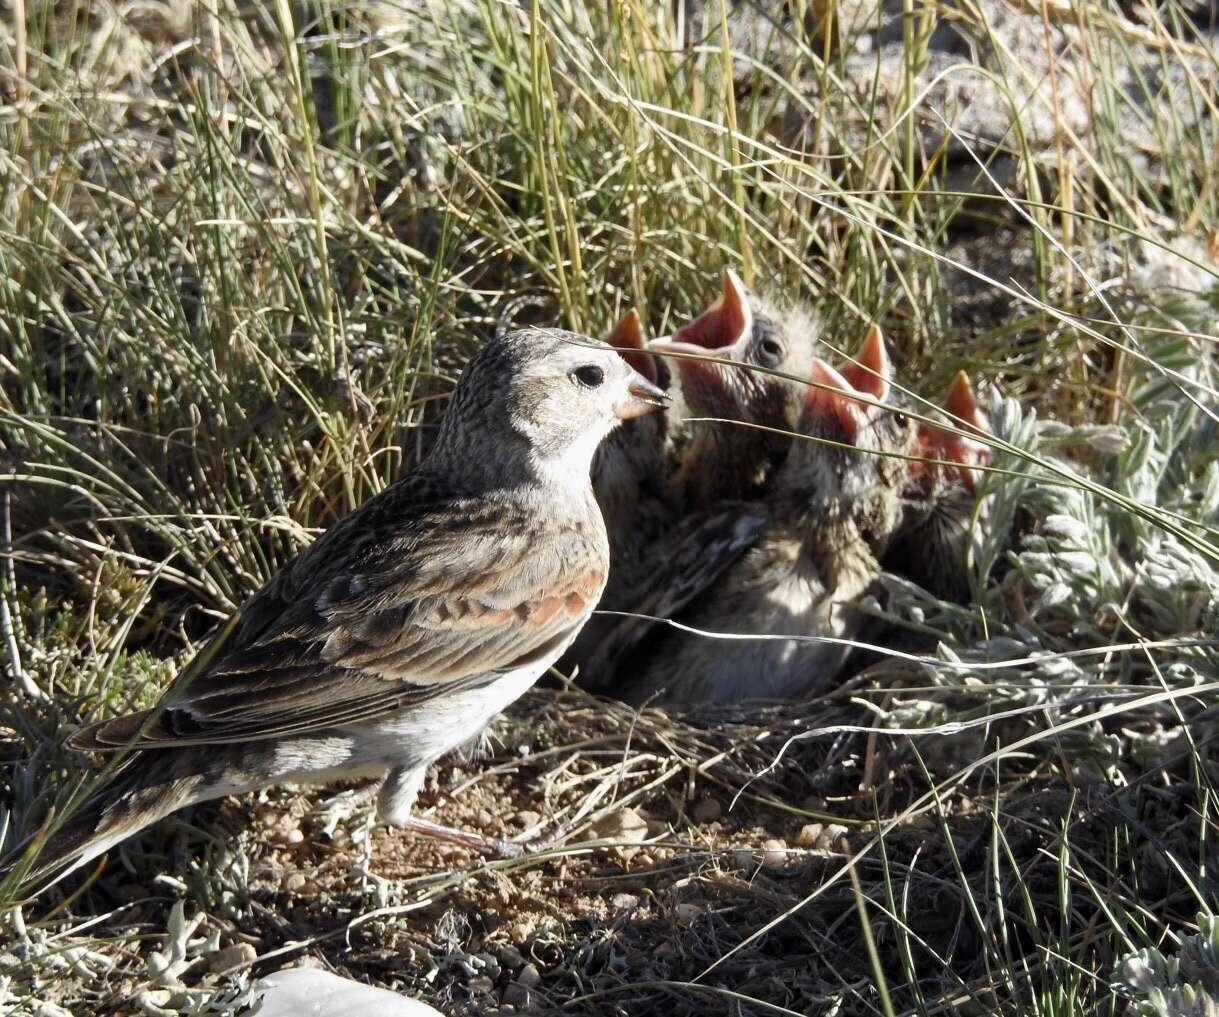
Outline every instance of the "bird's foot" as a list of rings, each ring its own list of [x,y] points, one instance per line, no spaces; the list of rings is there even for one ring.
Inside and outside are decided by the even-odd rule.
[[[522,841],[513,841],[462,830],[411,816],[402,827],[429,837],[450,842],[466,848],[477,854],[499,859],[515,859],[543,850],[557,843],[566,831],[560,827]]]
[[[383,782],[379,780],[374,780],[367,784],[340,792],[322,801],[316,811],[322,820],[321,831],[328,836],[332,836],[339,824],[348,820],[362,811],[370,811],[377,799]]]
[[[366,811],[365,821],[353,839],[359,843],[359,855],[353,866],[353,873],[359,878],[361,893],[372,896],[379,906],[388,906],[392,881],[377,874],[373,867],[373,834],[377,821],[375,813],[371,808]]]

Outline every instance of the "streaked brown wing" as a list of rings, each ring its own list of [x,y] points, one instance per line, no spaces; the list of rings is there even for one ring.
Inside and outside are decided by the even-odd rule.
[[[761,534],[767,519],[765,511],[758,503],[730,502],[710,513],[687,516],[669,538],[658,546],[654,568],[647,571],[648,589],[640,594],[629,609],[636,617],[622,617],[591,655],[586,667],[588,673],[598,678],[598,690],[653,636],[668,629],[660,619],[675,619],[692,602],[711,587],[722,574],[745,554]]]
[[[536,519],[517,518],[509,509],[480,502],[414,505],[393,487],[338,524],[274,578],[242,608],[243,622],[215,661],[185,688],[172,690],[163,709],[134,743],[140,747],[280,737],[375,718],[459,688],[485,684],[504,672],[545,658],[576,634],[601,594],[607,565],[595,525],[539,528]],[[84,728],[71,739],[74,747],[101,750],[127,746],[155,710]]]

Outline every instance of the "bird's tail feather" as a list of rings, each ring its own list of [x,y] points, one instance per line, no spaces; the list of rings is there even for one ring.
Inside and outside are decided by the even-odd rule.
[[[48,831],[42,831],[30,838],[0,865],[0,879],[17,866],[28,870],[21,883],[28,885],[53,877],[55,882],[139,831],[180,808],[242,790],[241,761],[214,745],[188,749],[137,752],[99,789],[82,802],[57,824],[53,816]]]

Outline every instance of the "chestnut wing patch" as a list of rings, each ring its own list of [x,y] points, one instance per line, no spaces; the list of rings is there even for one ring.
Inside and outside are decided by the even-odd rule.
[[[456,691],[488,684],[506,672],[551,658],[573,637],[599,598],[606,574],[600,567],[566,571],[550,588],[514,598],[490,589],[480,595],[427,595],[360,614],[344,611],[329,619],[322,612],[289,611],[291,624],[225,656],[156,715],[152,710],[93,725],[72,736],[73,747],[94,750],[115,749],[133,743],[142,748],[246,739],[276,738],[375,719]]]

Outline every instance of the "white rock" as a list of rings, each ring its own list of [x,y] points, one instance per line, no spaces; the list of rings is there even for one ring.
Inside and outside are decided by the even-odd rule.
[[[254,985],[255,996],[261,995],[261,1006],[257,1011],[259,1017],[378,1017],[442,1017],[439,1011],[421,1002],[388,990],[370,986],[314,968],[294,968],[279,971],[263,978]]]

